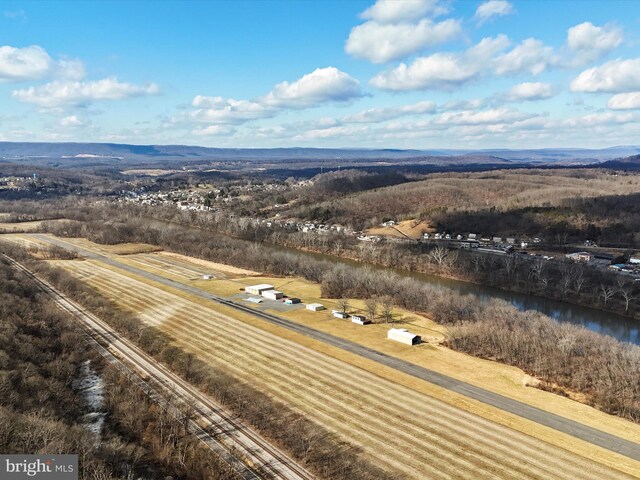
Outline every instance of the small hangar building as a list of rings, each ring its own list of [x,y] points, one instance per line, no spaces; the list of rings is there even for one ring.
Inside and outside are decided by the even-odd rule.
[[[388,332],[387,338],[395,341],[409,345],[415,345],[421,342],[421,337],[415,334],[410,333],[407,329],[397,329],[391,328]]]
[[[245,292],[252,295],[262,295],[263,292],[270,290],[274,290],[274,286],[273,285],[265,284],[261,284],[257,285],[249,286],[245,288]]]

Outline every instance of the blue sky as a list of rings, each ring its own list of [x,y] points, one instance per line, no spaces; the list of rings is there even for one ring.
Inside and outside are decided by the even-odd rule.
[[[483,0],[264,1],[173,2],[3,2],[0,6],[0,141],[101,141],[143,144],[174,143],[227,147],[264,147],[287,146],[399,148],[471,148],[602,147],[640,142],[640,1],[533,1]]]

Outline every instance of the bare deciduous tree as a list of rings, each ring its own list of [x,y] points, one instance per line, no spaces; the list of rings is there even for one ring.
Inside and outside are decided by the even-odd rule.
[[[373,298],[368,298],[365,302],[366,309],[368,317],[370,321],[375,322],[378,312],[378,301],[377,299],[372,297]]]

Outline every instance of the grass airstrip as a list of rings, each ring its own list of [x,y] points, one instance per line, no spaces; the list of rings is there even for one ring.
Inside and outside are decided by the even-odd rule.
[[[180,347],[258,387],[339,434],[343,439],[361,447],[370,459],[382,467],[399,471],[409,478],[619,478],[640,477],[640,463],[373,362],[267,322],[96,260],[52,261],[143,320],[170,334]],[[290,320],[354,341],[394,356],[636,442],[640,440],[640,426],[563,397],[526,386],[536,381],[519,369],[459,353],[440,345],[447,331],[428,318],[396,308],[393,327],[404,327],[423,336],[426,342],[413,348],[386,340],[387,324],[361,326],[331,317],[331,309],[337,307],[337,299],[321,298],[320,286],[299,278],[280,278],[174,254],[152,251],[150,246],[134,244],[116,248],[93,244],[83,239],[63,239],[69,242],[149,273],[181,282],[221,296],[236,296],[246,285],[268,283],[306,303],[321,302],[329,310],[317,313],[301,309],[276,313]],[[18,243],[47,244],[26,234],[1,235],[0,239]],[[363,301],[352,299],[349,311],[364,313]],[[203,280],[203,274],[212,275],[211,280]]]

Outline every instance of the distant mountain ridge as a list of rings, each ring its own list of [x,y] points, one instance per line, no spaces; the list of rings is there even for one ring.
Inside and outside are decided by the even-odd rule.
[[[337,161],[343,160],[396,160],[419,159],[426,161],[440,157],[448,157],[447,161],[454,163],[506,163],[510,162],[525,163],[570,163],[575,162],[592,163],[616,159],[640,154],[640,146],[621,146],[599,149],[558,148],[532,149],[434,149],[430,150],[408,149],[318,148],[297,147],[287,148],[216,148],[182,145],[142,145],[107,143],[78,143],[0,142],[0,158],[6,161],[58,159],[67,159],[66,163],[75,158],[150,162],[166,160],[254,161],[263,162],[325,160]]]

